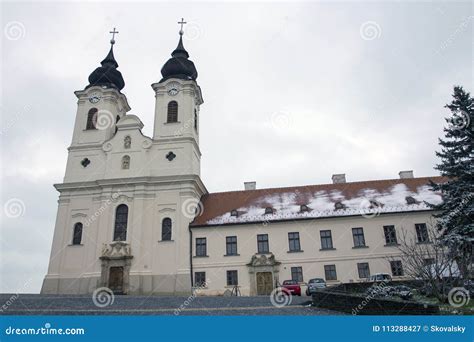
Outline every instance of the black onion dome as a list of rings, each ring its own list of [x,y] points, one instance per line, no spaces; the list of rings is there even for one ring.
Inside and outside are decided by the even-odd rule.
[[[93,86],[104,86],[118,89],[119,91],[124,88],[125,84],[124,80],[121,73],[117,70],[118,64],[114,57],[113,50],[113,43],[109,52],[109,53],[101,63],[101,66],[94,70],[90,75],[88,79],[89,80],[89,84],[86,89]]]
[[[164,65],[161,70],[161,73],[163,77],[160,83],[170,78],[176,78],[184,80],[197,80],[198,74],[194,64],[189,58],[189,54],[188,53],[183,46],[182,35],[180,35],[179,43],[176,49],[171,54],[172,58],[169,59]]]

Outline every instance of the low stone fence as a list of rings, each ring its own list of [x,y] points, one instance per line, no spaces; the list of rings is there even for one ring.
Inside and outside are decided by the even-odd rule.
[[[371,282],[363,282],[357,283],[343,283],[329,287],[327,288],[332,292],[355,293],[363,293],[375,283]],[[392,286],[405,285],[411,288],[419,288],[423,286],[423,282],[418,280],[399,280],[397,281],[385,282],[385,286]]]
[[[401,301],[377,298],[373,298],[368,295],[355,295],[338,292],[324,291],[318,291],[312,295],[313,306],[349,313],[355,315],[434,315],[439,314],[439,306],[426,304],[410,301]]]

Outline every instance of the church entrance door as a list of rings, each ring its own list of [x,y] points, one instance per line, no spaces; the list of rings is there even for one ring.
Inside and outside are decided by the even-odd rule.
[[[111,267],[110,266],[108,287],[112,290],[114,294],[122,294],[123,292],[123,271],[124,271],[123,267]]]
[[[258,272],[257,274],[256,272],[257,284],[257,295],[270,295],[273,289],[273,279],[272,272]]]

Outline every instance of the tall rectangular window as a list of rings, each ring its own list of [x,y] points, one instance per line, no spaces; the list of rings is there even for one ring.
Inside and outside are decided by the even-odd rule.
[[[403,268],[402,263],[400,260],[396,260],[394,261],[390,261],[391,271],[393,276],[403,276]]]
[[[196,256],[207,256],[207,247],[206,238],[196,238]]]
[[[358,274],[360,279],[367,278],[371,277],[370,276],[370,272],[369,265],[368,263],[359,263],[357,264],[358,270]]]
[[[237,237],[235,236],[228,236],[230,237],[226,237],[226,255],[237,255]]]
[[[336,266],[334,264],[332,265],[325,265],[324,267],[325,273],[325,277],[326,281],[331,280],[337,280]]]
[[[415,226],[417,238],[418,243],[430,242],[429,241],[429,239],[428,232],[426,224],[422,223],[420,224],[415,224]]]
[[[83,224],[79,222],[75,224],[73,230],[73,239],[72,244],[75,245],[80,245],[81,243],[82,238]]]
[[[360,228],[352,228],[353,239],[354,243],[354,247],[365,247],[365,241],[363,229],[363,228],[358,227]]]
[[[393,245],[397,244],[397,240],[395,226],[391,225],[383,226],[385,238],[386,244],[387,245]]]
[[[303,282],[303,274],[302,267],[291,267],[291,276],[293,281],[302,282]]]
[[[258,253],[269,253],[269,249],[268,234],[260,234],[258,235],[257,236],[257,241]]]
[[[299,233],[297,232],[290,232],[292,233],[288,233],[289,246],[289,250],[292,251],[299,251],[301,250],[300,246],[300,242]]]
[[[331,230],[322,230],[321,232],[320,230],[321,245],[321,249],[332,249],[333,247],[332,239]]]
[[[114,230],[114,241],[126,241],[127,230],[128,220],[128,206],[124,204],[120,204],[116,209],[115,223]]]
[[[195,272],[195,279],[194,286],[202,287],[206,285],[206,276],[205,272]]]
[[[167,122],[170,123],[176,123],[178,120],[178,103],[175,101],[170,101],[168,104]]]
[[[229,270],[231,271],[227,271],[227,286],[233,286],[238,285],[238,275],[237,270]]]

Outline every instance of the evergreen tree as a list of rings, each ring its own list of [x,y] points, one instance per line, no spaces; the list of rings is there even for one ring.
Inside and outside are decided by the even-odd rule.
[[[446,245],[453,258],[457,261],[459,268],[464,279],[469,278],[473,259],[474,233],[474,166],[473,159],[474,151],[473,146],[474,100],[461,86],[454,86],[453,101],[445,106],[451,111],[451,115],[446,119],[447,125],[444,129],[445,139],[438,139],[442,150],[435,153],[442,161],[434,168],[440,171],[441,175],[447,177],[447,181],[439,184],[431,183],[434,190],[442,193],[443,203],[432,207],[440,212],[434,216],[438,219],[438,228],[442,233],[440,241]]]

